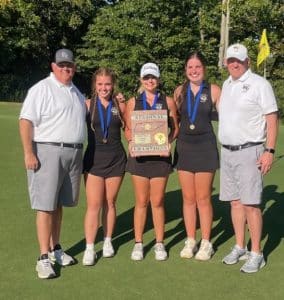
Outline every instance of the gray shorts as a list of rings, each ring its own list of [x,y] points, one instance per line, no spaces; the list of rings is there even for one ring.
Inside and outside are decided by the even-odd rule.
[[[235,151],[231,151],[222,147],[221,152],[220,184],[220,200],[224,201],[228,201],[240,199],[241,203],[247,205],[256,205],[261,204],[263,184],[263,177],[256,163],[264,150],[263,144],[262,144]]]
[[[29,192],[32,209],[46,211],[54,211],[57,207],[64,206],[70,206],[68,207],[76,206],[78,202],[82,168],[82,149],[76,149],[50,145],[42,144],[34,144],[34,150],[39,161],[40,166],[36,171],[32,170],[27,170]]]

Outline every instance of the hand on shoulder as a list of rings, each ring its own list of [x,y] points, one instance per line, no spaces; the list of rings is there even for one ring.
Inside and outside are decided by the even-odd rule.
[[[212,100],[214,104],[218,105],[221,93],[221,90],[219,86],[215,84],[211,84],[211,94]]]

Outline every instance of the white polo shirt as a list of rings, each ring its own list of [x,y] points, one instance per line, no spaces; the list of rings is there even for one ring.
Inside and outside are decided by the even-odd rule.
[[[276,100],[271,85],[267,80],[260,76],[251,72],[251,70],[247,70],[239,79],[233,80],[231,76],[224,82],[220,99],[219,108],[219,124],[218,137],[221,144],[228,145],[241,145],[250,142],[264,142],[266,138],[266,124],[265,115],[274,112],[278,111]]]
[[[85,98],[73,83],[67,86],[59,82],[52,72],[50,76],[42,80],[30,88],[23,104],[20,115],[20,119],[28,119],[34,124],[34,135],[33,140],[37,142],[53,142],[76,143],[83,143],[85,138],[85,117],[86,113],[85,102]]]

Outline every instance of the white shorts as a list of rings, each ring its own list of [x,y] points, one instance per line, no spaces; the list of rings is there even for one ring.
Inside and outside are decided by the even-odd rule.
[[[235,151],[229,150],[223,147],[221,149],[221,157],[220,180],[220,200],[225,201],[240,200],[243,205],[257,205],[261,203],[263,186],[263,177],[257,165],[257,161],[262,154],[264,150],[263,144],[258,145]]]
[[[64,206],[76,206],[78,202],[82,170],[82,149],[78,149],[42,144],[34,144],[34,150],[39,161],[40,166],[36,171],[32,170],[27,170],[29,192],[32,209],[46,211],[54,211],[57,207]]]

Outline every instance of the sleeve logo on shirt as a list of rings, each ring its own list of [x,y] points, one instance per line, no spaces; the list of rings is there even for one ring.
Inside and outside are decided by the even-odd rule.
[[[242,87],[242,92],[245,93],[250,89],[250,85],[248,84],[244,84]]]

